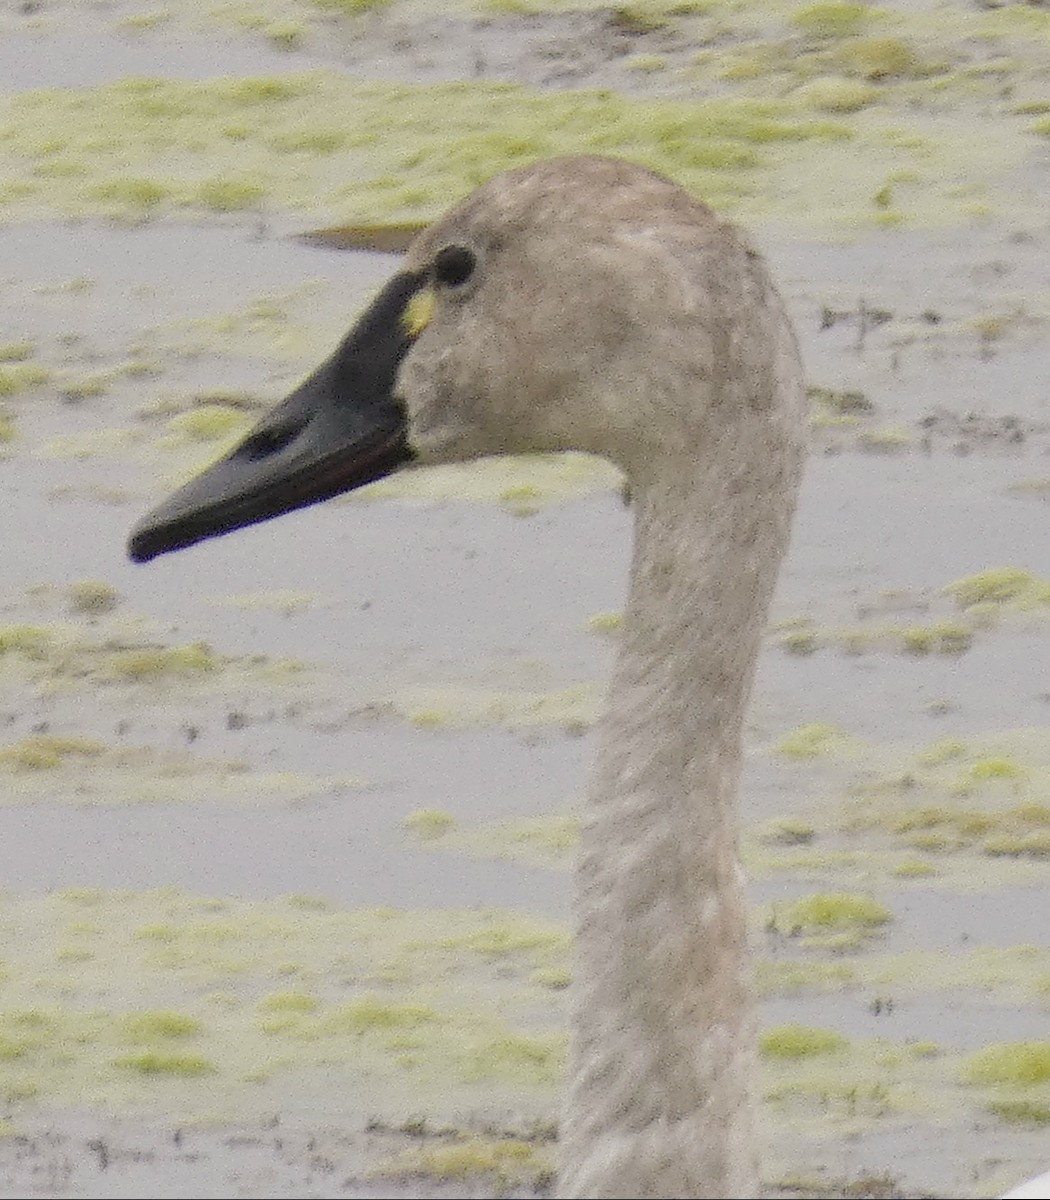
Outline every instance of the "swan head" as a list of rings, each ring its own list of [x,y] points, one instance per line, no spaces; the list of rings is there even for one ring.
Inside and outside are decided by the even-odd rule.
[[[553,159],[500,175],[481,187],[415,240],[400,268],[330,358],[254,428],[239,445],[138,522],[129,542],[130,557],[140,562],[356,488],[407,465],[458,461],[487,455],[580,450],[607,456],[634,478],[667,455],[681,454],[710,438],[728,404],[763,405],[777,391],[771,380],[779,329],[770,317],[769,351],[747,350],[764,336],[749,314],[746,332],[737,329],[740,307],[769,297],[763,265],[710,212],[671,181],[621,160],[582,156]]]

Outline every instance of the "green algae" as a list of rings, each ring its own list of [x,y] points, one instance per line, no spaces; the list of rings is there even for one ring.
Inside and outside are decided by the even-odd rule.
[[[792,817],[783,817],[767,822],[755,832],[755,836],[762,842],[779,845],[797,845],[811,843],[816,836],[816,829],[810,822]]]
[[[966,1062],[962,1077],[968,1082],[984,1086],[1011,1085],[1029,1086],[1050,1083],[1050,1041],[1026,1041],[991,1045],[971,1056]]]
[[[150,1010],[126,1014],[122,1022],[122,1034],[130,1042],[143,1043],[188,1038],[200,1033],[204,1027],[202,1022],[196,1015],[169,1010]]]
[[[522,1088],[534,1093],[537,1116],[552,1104],[564,1057],[564,1035],[550,1024],[564,1019],[558,986],[529,978],[533,971],[566,969],[568,941],[565,933],[515,914],[338,908],[286,900],[250,903],[193,896],[173,890],[142,892],[78,889],[36,898],[0,897],[6,977],[0,1017],[0,1091],[33,1086],[38,1101],[96,1104],[101,1110],[162,1112],[307,1110],[322,1096],[335,1112],[359,1111],[348,1097],[360,1090],[371,1113],[429,1110],[451,1115],[458,1103],[477,1104]],[[297,984],[274,991],[274,981],[292,971]],[[385,982],[395,967],[397,985]],[[544,996],[542,1012],[532,997]]]
[[[330,777],[293,772],[256,771],[237,759],[209,759],[181,751],[160,750],[150,747],[114,747],[81,736],[34,734],[0,747],[0,773],[5,783],[0,799],[3,804],[62,803],[80,806],[100,805],[109,806],[216,802],[241,804],[296,803],[361,786],[361,781],[349,776]]]
[[[240,684],[265,690],[305,688],[314,677],[298,663],[256,655],[234,656],[220,654],[203,642],[164,644],[164,629],[140,617],[114,615],[118,599],[102,581],[82,581],[67,588],[46,588],[38,603],[58,607],[78,620],[54,620],[44,624],[0,625],[0,685],[23,688],[38,695],[98,688],[134,689],[138,703],[160,702],[163,692],[169,701],[175,692],[188,699],[195,691],[215,694]]]
[[[325,1032],[338,1034],[343,1033],[359,1034],[396,1029],[411,1029],[440,1020],[439,1015],[428,1005],[396,1001],[372,994],[368,994],[333,1007],[322,1014],[319,1019],[322,1028]]]
[[[789,902],[772,906],[766,929],[784,936],[803,938],[806,944],[837,950],[857,948],[867,939],[874,936],[893,919],[892,910],[870,897],[855,893],[813,893]]]
[[[258,1006],[261,1011],[271,1013],[315,1013],[322,1003],[314,994],[292,991],[278,991],[263,997],[258,1001]]]
[[[857,39],[848,41],[837,51],[836,58],[843,69],[868,80],[882,80],[893,77],[921,76],[933,69],[922,61],[910,45],[904,39],[889,37]]]
[[[197,642],[179,646],[155,647],[114,651],[109,667],[116,678],[135,679],[180,676],[192,676],[202,672],[212,672],[219,669],[222,661],[205,642]]]
[[[16,742],[0,747],[0,765],[16,771],[38,771],[56,769],[71,758],[94,758],[104,754],[105,747],[97,741],[80,737],[39,734],[28,736]]]
[[[876,453],[899,453],[909,448],[913,441],[913,436],[906,426],[899,425],[888,425],[883,427],[861,430],[857,436],[857,444],[860,449]]]
[[[570,868],[579,839],[579,820],[574,816],[558,814],[513,821],[501,821],[473,827],[444,828],[440,835],[440,849],[459,852],[474,858],[501,860],[507,859],[556,870],[564,870]],[[425,838],[433,842],[437,838]]]
[[[618,612],[599,612],[589,617],[586,624],[588,631],[601,634],[618,634],[623,627],[623,614]]]
[[[373,12],[381,10],[389,6],[393,0],[310,0],[310,2],[321,8],[331,10],[349,16],[356,16],[368,12]]]
[[[937,621],[925,626],[912,626],[901,629],[899,634],[902,648],[907,654],[924,655],[931,653],[962,654],[971,647],[974,635],[973,631],[957,622],[947,621]]]
[[[122,456],[131,448],[142,441],[142,431],[123,427],[56,436],[37,448],[34,453],[44,458],[88,460],[92,458]]]
[[[1045,802],[1046,787],[1050,786],[1050,751],[1043,730],[1002,731],[985,740],[968,743],[948,737],[925,747],[891,752],[892,767],[871,758],[858,764],[858,780],[847,785],[850,803],[840,807],[834,826],[849,834],[879,830],[895,844],[922,852],[917,865],[911,865],[911,855],[893,862],[889,869],[899,878],[946,873],[945,856],[967,854],[972,869],[976,869],[979,859],[1038,861],[1050,855],[1050,807]],[[956,884],[963,878],[961,862],[956,871]]]
[[[347,1119],[355,1091],[366,1090],[370,1115],[429,1112],[447,1120],[461,1107],[513,1096],[515,1109],[551,1114],[564,1061],[564,1035],[548,1023],[566,1018],[560,998],[568,981],[568,937],[565,930],[510,913],[345,910],[306,898],[249,903],[166,890],[148,893],[75,888],[45,897],[0,896],[6,975],[0,1021],[0,1082],[18,1104],[91,1102],[103,1111],[169,1113],[181,1120],[207,1112],[314,1111],[318,1102]],[[840,1040],[831,1030],[769,1030],[762,1058],[775,1072],[765,1088],[775,1114],[818,1103],[824,1112],[865,1118],[906,1106],[909,1089],[937,1086],[914,1071],[959,1069],[957,1056],[920,1054],[913,1048]],[[759,962],[759,982],[764,992],[828,991],[847,986],[957,989],[961,986],[1019,987],[1050,965],[1046,951],[1016,949],[857,958],[847,963]],[[72,960],[58,953],[73,935],[93,954]],[[274,992],[273,981],[293,969],[297,986]],[[143,1048],[128,1054],[129,1036]],[[397,985],[383,982],[396,967]]]
[[[767,1059],[793,1060],[835,1054],[847,1048],[847,1039],[831,1030],[796,1024],[789,1024],[766,1030],[760,1034],[759,1049],[761,1056]]]
[[[850,137],[848,128],[810,119],[772,102],[713,100],[696,105],[672,101],[628,101],[610,92],[540,93],[512,85],[448,84],[435,87],[355,83],[331,73],[185,83],[153,79],[129,79],[91,89],[32,92],[0,102],[0,181],[25,186],[22,198],[7,192],[7,213],[23,216],[46,211],[85,215],[98,210],[146,217],[159,211],[231,211],[266,203],[363,217],[425,214],[431,216],[486,177],[507,166],[565,151],[617,153],[672,173],[699,194],[725,204],[749,189],[746,174],[761,163],[760,147],[773,143]],[[48,179],[46,193],[33,182],[32,168],[60,147],[65,155],[90,164],[90,173]],[[440,131],[428,119],[436,104],[444,114]]]
[[[7,360],[15,363],[10,366],[0,366],[0,397],[10,397],[42,386],[51,378],[51,372],[40,364],[19,362],[15,360]]]
[[[588,454],[570,453],[483,459],[478,462],[404,471],[369,486],[353,501],[366,503],[391,498],[427,503],[455,500],[498,505],[518,515],[526,514],[582,496],[622,488],[622,472],[603,459]]]
[[[551,955],[565,955],[569,947],[567,935],[559,928],[533,920],[521,920],[492,913],[482,924],[468,932],[444,939],[440,944],[446,949],[467,951],[486,960],[504,960],[523,955],[530,967],[548,962]]]
[[[199,405],[172,418],[167,423],[167,432],[194,442],[208,442],[230,438],[247,430],[251,418],[239,407],[213,403]]]
[[[145,1051],[140,1053],[125,1055],[115,1059],[113,1065],[119,1069],[133,1071],[145,1076],[174,1076],[191,1078],[215,1073],[217,1069],[210,1061],[200,1055],[167,1053],[158,1051]]]
[[[455,818],[446,812],[430,809],[420,809],[408,814],[402,821],[402,827],[421,840],[426,841],[441,839],[456,826]]]
[[[874,13],[868,4],[837,2],[814,3],[798,9],[790,15],[791,24],[810,37],[825,38],[842,38],[860,33]]]
[[[854,985],[857,978],[857,968],[852,964],[792,960],[760,959],[755,963],[755,986],[760,996],[789,996],[804,993],[823,993],[839,991]]]
[[[840,752],[847,746],[850,740],[847,734],[838,727],[825,723],[810,723],[798,727],[782,737],[773,746],[774,753],[790,761],[802,761]]]
[[[194,83],[134,78],[90,89],[32,92],[0,102],[0,208],[8,218],[106,213],[134,219],[243,211],[264,205],[327,223],[427,221],[496,171],[554,154],[586,152],[617,154],[670,174],[711,204],[761,213],[799,213],[798,193],[811,185],[816,155],[838,144],[845,156],[827,171],[819,220],[861,217],[856,181],[911,166],[906,140],[893,143],[846,120],[813,119],[813,108],[847,119],[875,98],[842,82],[797,98],[721,97],[695,102],[627,98],[608,91],[539,92],[519,86],[478,82],[420,86],[356,83],[333,73],[317,73]],[[915,63],[900,64],[890,54],[892,39],[865,46],[864,39],[846,39],[852,57],[839,66],[849,74],[879,78],[889,71],[921,71]],[[960,210],[932,172],[909,205],[910,220]],[[38,180],[32,171],[54,157],[56,145],[84,171]],[[970,172],[983,178],[986,158],[1024,154],[1006,137],[997,139],[981,159],[969,158]],[[948,129],[931,143],[937,156],[955,157],[964,139]],[[436,108],[444,115],[438,130],[429,118]]]
[[[20,341],[0,344],[0,362],[23,362],[32,357],[35,349],[34,343],[26,339]]]
[[[386,699],[368,705],[366,711],[379,715],[393,715],[421,729],[454,729],[498,725],[512,730],[543,726],[559,726],[571,733],[583,732],[597,721],[604,689],[597,684],[580,684],[554,691],[542,692],[508,689],[501,690],[450,684],[444,687],[410,687]]]
[[[81,579],[67,585],[68,605],[70,613],[89,615],[99,615],[113,612],[120,603],[120,596],[116,588],[107,581],[94,579]]]
[[[1024,607],[1050,603],[1050,581],[1040,579],[1025,569],[1013,567],[987,569],[954,581],[945,586],[944,592],[954,598],[960,608],[966,609],[985,604],[1001,605],[1011,603]]]
[[[493,1139],[460,1134],[449,1144],[406,1150],[380,1161],[370,1172],[371,1177],[412,1182],[417,1181],[421,1176],[444,1182],[464,1183],[470,1181],[487,1182],[495,1196],[514,1188],[547,1189],[553,1181],[554,1167],[549,1157],[527,1142],[510,1138]]]
[[[1043,1102],[1022,1098],[997,1098],[988,1102],[988,1110],[1008,1124],[1039,1128],[1050,1125],[1050,1102]]]
[[[881,96],[876,88],[863,81],[846,77],[829,75],[813,79],[799,88],[795,95],[801,102],[817,111],[836,114],[855,113],[877,102]]]

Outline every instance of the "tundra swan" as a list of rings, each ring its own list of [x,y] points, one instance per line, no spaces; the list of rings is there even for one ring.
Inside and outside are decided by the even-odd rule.
[[[788,538],[805,448],[804,386],[794,334],[763,260],[732,229],[673,182],[621,160],[584,156],[553,159],[497,176],[417,237],[398,271],[329,359],[253,429],[240,445],[144,518],[130,536],[129,555],[140,562],[358,487],[410,463],[434,464],[487,455],[581,450],[608,457],[627,473],[635,511],[635,541],[622,640],[602,724],[578,858],[572,1051],[561,1137],[560,1197],[754,1197],[758,1184],[751,1097],[754,1050],[737,811],[742,725],[771,593]]]

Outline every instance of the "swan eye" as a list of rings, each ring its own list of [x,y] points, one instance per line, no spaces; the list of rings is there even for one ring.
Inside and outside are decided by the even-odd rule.
[[[457,245],[450,245],[442,248],[435,257],[433,263],[434,276],[438,283],[451,287],[459,287],[468,281],[472,274],[476,265],[476,257],[470,249]]]

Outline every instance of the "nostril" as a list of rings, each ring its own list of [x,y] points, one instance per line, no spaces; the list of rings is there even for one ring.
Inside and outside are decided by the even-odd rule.
[[[235,457],[251,461],[256,461],[273,455],[285,449],[302,431],[308,423],[308,418],[303,417],[270,424],[254,431],[242,442],[235,453]]]

